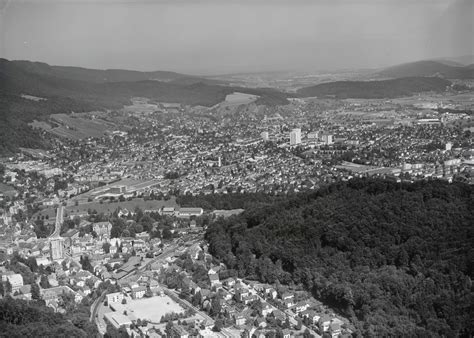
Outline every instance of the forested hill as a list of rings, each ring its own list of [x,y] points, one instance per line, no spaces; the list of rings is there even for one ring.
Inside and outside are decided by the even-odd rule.
[[[164,71],[158,71],[146,72],[129,70],[115,69],[108,69],[104,70],[83,68],[79,67],[59,66],[53,66],[42,62],[20,61],[10,61],[15,65],[33,74],[80,81],[100,83],[109,82],[130,82],[152,80],[167,82],[173,81],[178,82],[185,81],[195,83],[202,82],[200,83],[218,84],[218,81],[195,76],[186,75],[174,72]]]
[[[378,73],[379,76],[396,78],[414,76],[441,76],[445,78],[456,79],[470,79],[474,78],[474,69],[469,66],[447,64],[443,62],[425,60],[422,61],[407,63],[390,67],[383,70]]]
[[[397,79],[374,81],[339,81],[319,84],[314,86],[298,89],[297,94],[301,97],[319,97],[332,96],[343,99],[348,98],[362,98],[366,99],[389,98],[393,98],[405,96],[410,96],[422,92],[427,92],[431,91],[438,92],[444,92],[447,87],[451,85],[451,81],[436,77],[406,77]]]
[[[257,204],[240,215],[218,221],[208,228],[206,235],[211,253],[243,277],[256,278],[265,282],[302,283],[317,297],[352,318],[359,332],[365,336],[466,336],[474,334],[474,296],[472,283],[474,263],[474,246],[473,187],[462,184],[449,184],[439,181],[424,182],[402,185],[381,180],[356,179],[331,185],[316,192],[299,194],[287,200],[263,205]]]

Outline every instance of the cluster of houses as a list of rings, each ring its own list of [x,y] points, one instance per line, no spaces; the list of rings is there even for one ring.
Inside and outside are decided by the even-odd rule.
[[[44,300],[46,305],[58,312],[66,311],[60,307],[60,297],[65,294],[72,295],[75,302],[80,303],[84,297],[88,295],[102,283],[100,279],[91,273],[83,270],[76,264],[69,263],[57,264],[52,268],[56,271],[47,276],[49,287],[45,288],[39,287],[40,297]],[[13,298],[17,299],[32,300],[32,284],[24,284],[24,280],[22,275],[6,269],[2,267],[0,272],[3,284],[7,282],[11,285],[11,290],[10,294]],[[40,285],[39,278],[34,282]],[[62,280],[62,285],[59,285],[59,280]]]
[[[259,337],[259,333],[264,335],[279,327],[285,332],[285,336],[295,337],[305,329],[293,331],[298,322],[303,322],[313,333],[328,334],[332,337],[349,335],[350,331],[345,328],[343,321],[327,311],[322,311],[320,307],[316,305],[316,301],[308,296],[301,296],[302,292],[291,292],[281,287],[278,292],[275,286],[253,282],[249,282],[236,278],[228,278],[220,281],[219,274],[225,270],[225,265],[214,266],[208,269],[207,275],[208,279],[205,287],[202,281],[193,281],[192,275],[179,266],[173,263],[174,259],[170,257],[169,262],[161,263],[151,269],[155,272],[166,273],[172,271],[179,273],[182,283],[182,287],[188,289],[192,300],[198,295],[199,302],[197,306],[204,311],[209,312],[215,299],[219,302],[220,313],[231,320],[234,328],[250,337]],[[186,252],[195,264],[203,264],[208,254],[200,255],[202,250],[198,244],[188,248]]]

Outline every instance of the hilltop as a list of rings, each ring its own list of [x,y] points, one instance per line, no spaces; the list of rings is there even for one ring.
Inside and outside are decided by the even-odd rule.
[[[54,66],[41,62],[35,62],[23,60],[10,61],[14,65],[30,73],[39,75],[64,79],[97,83],[114,82],[133,82],[151,80],[165,82],[171,82],[189,84],[196,83],[219,84],[226,84],[222,81],[213,80],[202,77],[194,76],[167,71],[157,71],[147,72],[118,69],[107,69],[105,70],[66,66]]]
[[[435,77],[407,77],[398,79],[375,81],[339,81],[319,84],[314,86],[298,89],[297,94],[301,97],[315,97],[333,96],[337,98],[363,98],[367,99],[382,98],[394,98],[404,96],[410,96],[417,93],[430,91],[441,92],[445,91],[447,86],[451,85],[451,81]]]
[[[426,61],[422,61],[407,63],[390,67],[378,72],[377,76],[393,78],[410,77],[423,77],[438,76],[450,79],[474,79],[474,69],[471,67],[459,64],[442,61]]]

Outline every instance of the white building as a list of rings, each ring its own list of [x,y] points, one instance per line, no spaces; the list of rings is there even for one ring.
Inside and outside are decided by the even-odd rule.
[[[51,259],[54,260],[58,260],[63,258],[63,246],[62,239],[60,238],[55,238],[50,240],[50,249]]]
[[[109,303],[113,302],[120,303],[124,298],[124,294],[120,292],[114,292],[116,293],[111,293],[106,295],[107,301]]]
[[[301,129],[299,128],[294,128],[290,133],[290,145],[296,145],[301,144]]]
[[[23,285],[23,279],[21,274],[12,274],[8,275],[2,275],[2,281],[5,282],[8,280],[10,283],[12,287],[12,292],[18,291]]]
[[[321,136],[321,140],[326,144],[328,145],[333,144],[333,135],[328,133],[323,133]]]

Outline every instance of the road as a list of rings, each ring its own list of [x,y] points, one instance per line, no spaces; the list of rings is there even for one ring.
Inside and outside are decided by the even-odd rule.
[[[64,207],[61,205],[60,205],[57,210],[55,225],[55,229],[51,235],[50,234],[49,238],[55,238],[60,237],[61,226],[62,226],[64,219],[63,220],[64,211]]]
[[[91,306],[91,313],[90,320],[92,323],[93,319],[95,321],[96,316],[98,308],[98,307],[102,302],[105,296],[107,290],[104,290],[101,295],[97,298]]]

